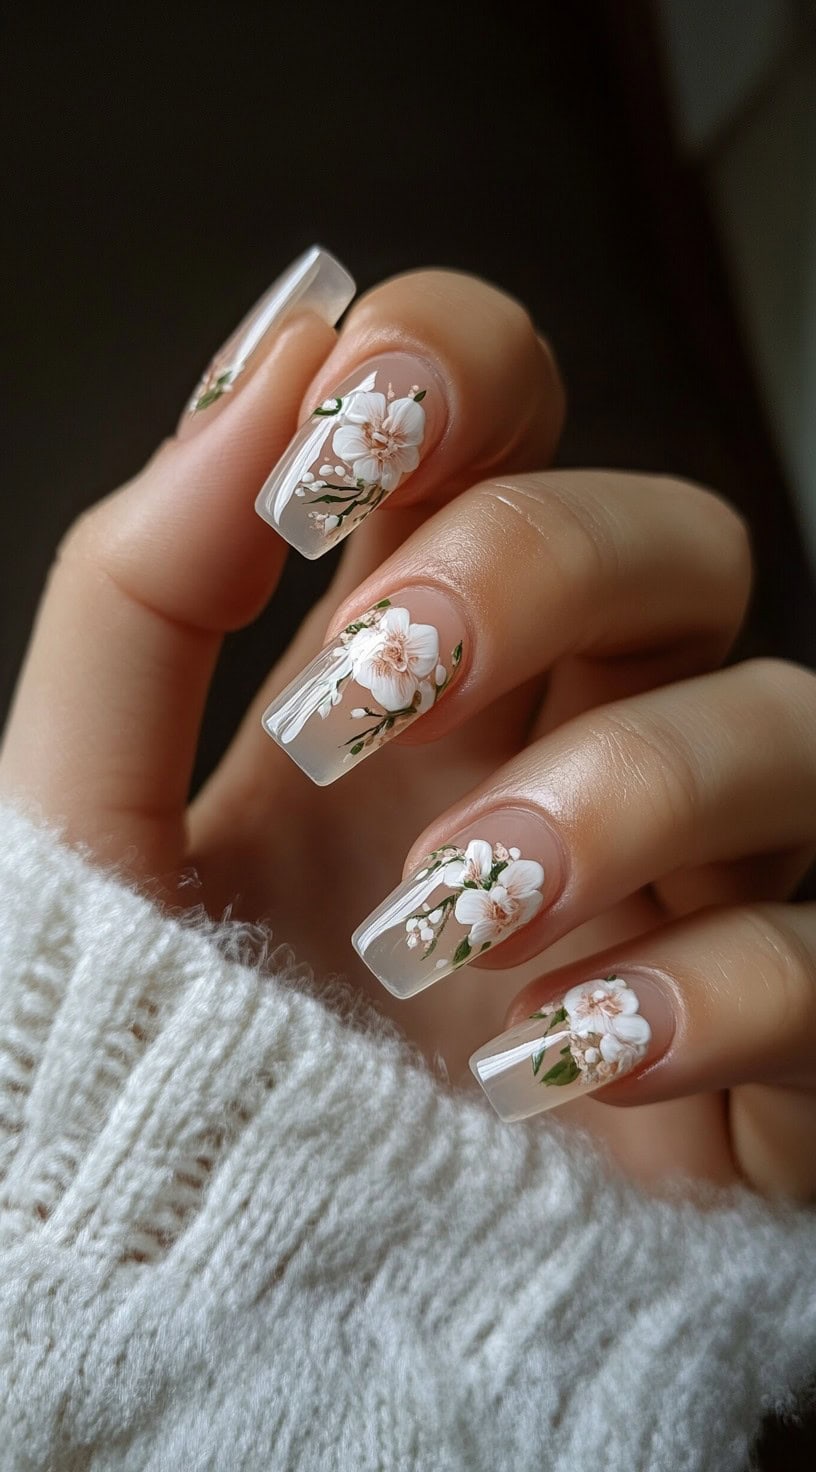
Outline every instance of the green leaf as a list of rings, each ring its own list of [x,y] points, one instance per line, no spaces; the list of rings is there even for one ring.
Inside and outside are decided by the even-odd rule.
[[[567,1013],[565,1007],[562,1006],[553,1013],[550,1018],[550,1029],[557,1025],[561,1024],[567,1020]]]
[[[342,406],[342,398],[336,397],[334,402],[336,406],[334,409],[328,409],[321,406],[317,407],[313,412],[313,416],[324,417],[332,417],[338,414]]]
[[[541,1047],[536,1053],[531,1056],[533,1076],[537,1075],[547,1051],[546,1047]]]
[[[355,755],[359,754],[363,748],[363,742],[359,742],[351,746],[350,750],[350,754]]]
[[[386,608],[391,606],[391,600],[388,598],[384,598],[375,604],[373,608],[378,609]]]
[[[461,640],[452,653],[452,662],[454,666],[457,666],[461,660],[463,646]]]
[[[570,1050],[567,1048],[562,1050],[562,1058],[549,1071],[542,1076],[541,1082],[547,1085],[565,1086],[572,1083],[579,1077],[580,1071],[577,1064],[571,1054]]]
[[[487,941],[482,944],[480,953],[482,953],[489,949],[491,945],[491,941]]]
[[[427,390],[423,389],[414,395],[414,401],[418,403],[422,401],[426,395]]]
[[[495,884],[499,876],[508,865],[508,861],[497,861],[492,867],[486,883],[484,887],[489,889]]]
[[[467,960],[471,953],[471,949],[468,937],[464,937],[455,950],[452,960],[453,966],[458,966]]]

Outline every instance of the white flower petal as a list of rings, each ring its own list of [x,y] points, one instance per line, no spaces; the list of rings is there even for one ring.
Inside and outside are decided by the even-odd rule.
[[[451,888],[458,888],[462,885],[466,876],[466,864],[460,860],[454,860],[447,864],[444,869],[442,877],[445,885]]]
[[[493,863],[493,853],[491,844],[484,840],[476,839],[469,842],[465,852],[465,856],[483,881],[488,877]]]
[[[536,891],[525,896],[518,902],[519,906],[517,918],[517,924],[522,925],[527,923],[536,915],[543,905],[543,897],[540,892]]]
[[[487,942],[493,943],[501,934],[493,919],[483,919],[477,921],[470,929],[468,938],[471,945],[476,948]]]
[[[480,920],[490,918],[490,902],[488,894],[482,889],[463,889],[458,896],[454,909],[455,917],[460,924],[468,927],[476,924]]]
[[[406,661],[416,677],[426,677],[437,666],[439,652],[439,636],[435,626],[426,624],[409,624],[405,646]]]
[[[354,392],[346,401],[343,412],[345,420],[351,424],[372,424],[377,430],[386,414],[387,405],[385,396],[381,393],[375,392]]]
[[[623,1015],[631,1015],[639,1012],[639,1000],[635,992],[629,987],[624,984],[615,987],[617,1002]]]
[[[401,478],[401,472],[391,459],[383,463],[378,461],[377,475],[375,477],[361,476],[369,481],[376,479],[386,492],[390,492],[398,485]],[[355,473],[358,466],[355,465]]]
[[[415,446],[403,446],[398,448],[392,448],[389,458],[391,465],[400,475],[405,475],[414,471],[419,463],[420,457],[419,449]]]
[[[388,712],[398,711],[410,705],[417,688],[416,680],[409,671],[390,671],[385,673],[377,667],[367,686],[376,700]],[[358,673],[357,678],[359,683],[365,685],[362,675]]]
[[[352,469],[352,474],[355,481],[360,480],[367,485],[372,485],[380,483],[385,487],[385,479],[381,472],[381,462],[373,453],[367,453],[353,460]]]
[[[394,399],[388,408],[386,428],[406,445],[421,445],[425,431],[425,411],[412,397]]]
[[[592,982],[585,982],[570,988],[564,996],[563,1004],[566,1010],[571,1023],[579,1024],[582,1019],[579,1014],[583,1013],[586,1001],[596,983]]]
[[[616,1037],[628,1043],[643,1046],[649,1043],[652,1035],[650,1026],[646,1019],[640,1014],[622,1015],[611,1020],[610,1030]]]
[[[542,865],[536,861],[519,859],[511,861],[501,875],[501,881],[515,899],[521,899],[532,892],[540,889],[544,881],[544,871]]]
[[[601,1055],[606,1062],[613,1063],[635,1061],[636,1051],[631,1044],[618,1038],[612,1033],[607,1033],[600,1038],[599,1048]]]
[[[387,609],[380,621],[379,628],[385,631],[408,635],[410,627],[410,613],[405,607],[395,606]]]
[[[354,425],[345,425],[336,430],[333,440],[332,447],[335,455],[347,462],[350,463],[362,456],[368,455],[370,447],[361,429]]]

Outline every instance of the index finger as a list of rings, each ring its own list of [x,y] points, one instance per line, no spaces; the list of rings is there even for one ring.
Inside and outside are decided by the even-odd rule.
[[[371,291],[352,309],[336,346],[307,392],[297,433],[264,485],[256,504],[259,514],[304,556],[316,559],[344,538],[393,494],[390,505],[404,507],[425,500],[437,505],[501,464],[508,471],[549,464],[563,423],[564,394],[552,354],[535,331],[526,311],[512,298],[474,277],[446,271],[421,271],[400,276]]]

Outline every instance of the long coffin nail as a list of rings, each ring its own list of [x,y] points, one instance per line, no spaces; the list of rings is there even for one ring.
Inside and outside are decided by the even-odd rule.
[[[197,417],[234,391],[237,381],[245,371],[265,339],[297,309],[311,311],[319,316],[330,326],[334,326],[353,298],[356,290],[355,281],[336,258],[320,247],[313,246],[291,264],[277,279],[250,311],[215,358],[197,387],[188,405],[189,414]]]
[[[294,547],[309,559],[318,558],[355,529],[386,497],[409,477],[438,441],[444,427],[446,412],[440,380],[429,362],[395,352],[372,359],[337,386],[332,396],[316,406],[267,480],[257,500],[255,509]]]
[[[416,588],[383,599],[346,627],[264,711],[263,727],[317,785],[328,785],[353,767],[435,705],[460,672],[465,636],[461,618],[451,601],[437,590]]]
[[[381,904],[354,933],[351,941],[364,963],[393,995],[403,999],[414,995],[495,946],[530,921],[555,898],[562,884],[562,861],[555,836],[545,823],[526,810],[508,808],[486,814],[482,820],[429,855],[419,869]]]
[[[667,988],[636,967],[573,985],[563,996],[542,1006],[531,1018],[498,1036],[473,1054],[469,1066],[501,1119],[511,1122],[542,1112],[600,1088],[666,1050],[674,1030],[674,1015],[667,996]]]

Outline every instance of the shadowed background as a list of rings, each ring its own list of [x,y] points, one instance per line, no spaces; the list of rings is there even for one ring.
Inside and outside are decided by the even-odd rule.
[[[649,5],[577,0],[527,9],[410,7],[373,12],[298,5],[177,5],[168,11],[17,7],[5,22],[3,166],[8,297],[5,341],[4,532],[0,549],[0,715],[7,704],[42,582],[58,537],[79,510],[135,471],[174,422],[207,359],[272,277],[311,241],[325,243],[350,267],[361,288],[402,269],[438,264],[483,274],[525,301],[559,353],[572,405],[560,462],[646,469],[693,477],[727,494],[752,521],[759,569],[753,615],[740,652],[766,651],[816,664],[813,587],[791,505],[740,337],[698,175],[675,151]],[[228,640],[208,712],[197,778],[211,768],[261,679],[332,569],[331,556],[315,565],[291,558],[279,594],[256,626]],[[776,1429],[764,1450],[764,1468],[797,1468],[799,1434]]]

